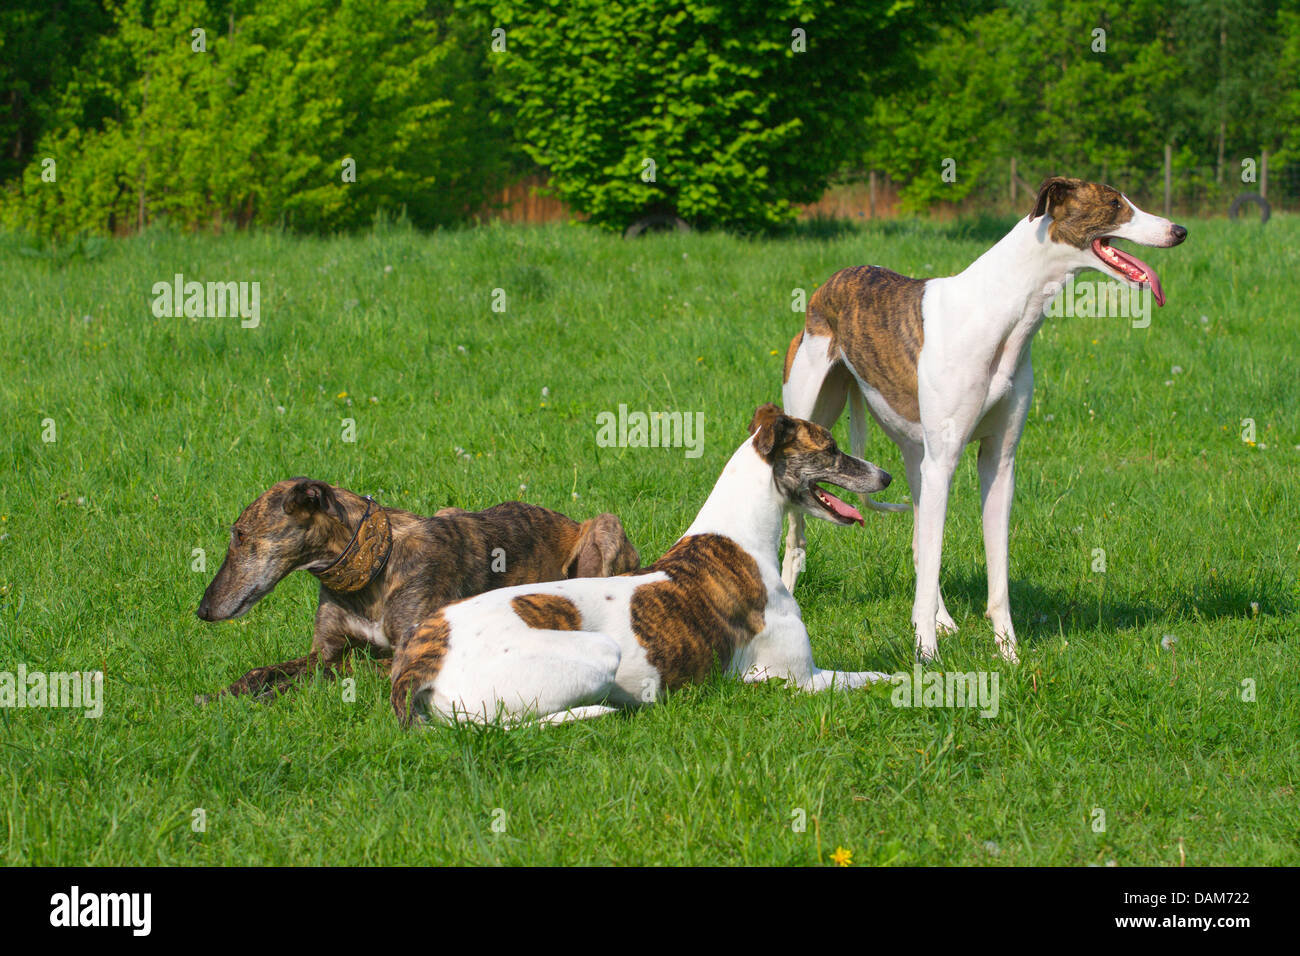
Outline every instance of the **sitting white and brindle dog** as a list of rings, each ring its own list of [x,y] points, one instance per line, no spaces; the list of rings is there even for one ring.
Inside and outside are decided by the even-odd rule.
[[[1078,179],[1052,177],[1043,183],[1030,215],[958,276],[917,280],[871,265],[836,272],[809,300],[804,329],[792,341],[786,357],[783,401],[787,412],[831,427],[849,401],[852,452],[860,457],[865,447],[865,405],[885,433],[901,450],[914,509],[913,558],[917,582],[912,614],[918,658],[936,658],[938,630],[956,630],[939,591],[940,555],[951,481],[965,445],[977,441],[988,586],[987,610],[1002,657],[1017,660],[1008,591],[1008,538],[1016,452],[1030,405],[1033,381],[1029,346],[1049,304],[1072,275],[1090,268],[1138,288],[1148,288],[1159,306],[1166,300],[1157,275],[1146,263],[1112,245],[1116,238],[1156,247],[1176,246],[1186,238],[1185,228],[1141,210],[1116,189]],[[791,592],[806,556],[802,515],[791,512],[782,575]],[[875,510],[907,510],[908,506],[865,501]]]
[[[842,525],[863,522],[860,512],[817,484],[825,481],[864,495],[885,489],[891,477],[876,466],[841,453],[825,427],[788,417],[770,403],[757,409],[750,426],[751,436],[732,456],[698,516],[682,538],[655,564],[630,574],[504,588],[449,605],[420,625],[396,654],[392,671],[392,704],[403,724],[422,719],[514,722],[534,717],[548,723],[587,718],[652,703],[665,691],[703,680],[716,669],[752,682],[781,678],[803,691],[852,688],[889,677],[884,673],[827,671],[816,667],[798,605],[781,581],[777,556],[784,513],[795,510]]]

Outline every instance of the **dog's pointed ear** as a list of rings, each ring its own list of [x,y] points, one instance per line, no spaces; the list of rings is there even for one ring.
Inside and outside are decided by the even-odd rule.
[[[762,456],[766,458],[786,440],[792,429],[794,421],[783,413],[781,407],[771,403],[767,403],[757,408],[749,426],[749,433],[754,436],[753,448]]]
[[[298,517],[305,517],[317,512],[338,516],[342,515],[342,508],[335,495],[333,487],[326,482],[303,478],[297,478],[285,497],[283,508],[286,514]]]
[[[578,538],[563,568],[565,578],[605,577],[637,570],[640,566],[639,554],[627,537],[620,519],[614,514],[604,513],[583,523],[580,527]]]
[[[1054,176],[1045,180],[1040,187],[1034,207],[1028,218],[1030,222],[1046,214],[1050,214],[1055,207],[1062,203],[1072,190],[1083,181],[1068,177]]]

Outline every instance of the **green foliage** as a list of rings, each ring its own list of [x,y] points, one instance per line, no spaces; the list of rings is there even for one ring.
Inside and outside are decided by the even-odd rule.
[[[1125,5],[1122,16],[1107,16],[1086,0],[1024,0],[944,27],[936,41],[921,53],[919,95],[894,92],[874,104],[863,160],[904,183],[903,204],[916,210],[939,200],[960,200],[976,189],[1006,190],[1005,160],[1015,155],[1030,178],[1057,172],[1104,177],[1106,170],[1149,171],[1150,182],[1125,187],[1155,189],[1166,142],[1175,146],[1175,165],[1183,184],[1240,191],[1234,160],[1278,147],[1285,128],[1279,103],[1295,103],[1295,69],[1278,58],[1284,42],[1295,48],[1296,20],[1278,12],[1278,4],[1245,0],[1161,2],[1143,0]],[[944,157],[957,159],[957,182],[948,184],[939,177]],[[1193,183],[1194,170],[1212,167],[1212,176]],[[982,176],[996,162],[996,175]]]
[[[481,104],[486,72],[480,57],[427,13],[424,0],[283,0],[233,3],[220,15],[220,4],[196,0],[126,0],[113,9],[114,30],[102,36],[75,81],[66,88],[62,124],[44,138],[18,189],[8,221],[36,232],[64,234],[86,229],[111,232],[161,219],[186,226],[283,222],[310,230],[356,227],[381,212],[405,212],[414,223],[429,226],[461,220],[484,201],[504,170],[502,144]],[[93,97],[112,99],[112,115],[98,128],[82,128],[74,120]],[[47,156],[57,160],[57,182],[43,182],[40,159]],[[355,182],[343,181],[346,159],[355,160]],[[192,30],[206,30],[202,53]]]
[[[1289,163],[1300,167],[1300,86],[1293,79],[1300,76],[1300,10],[1284,12],[1281,18],[1283,43],[1278,62],[1278,75],[1292,77],[1292,84],[1274,92],[1278,99],[1278,123],[1282,132],[1282,149],[1278,155],[1278,163]]]
[[[108,18],[99,0],[64,0],[58,3],[38,2],[7,3],[0,10],[0,183],[18,175],[29,160],[37,140],[54,115],[61,91],[86,49],[107,25]],[[93,113],[97,104],[92,101],[87,104]]]
[[[421,227],[461,221],[486,206],[504,181],[540,166],[561,199],[600,226],[619,230],[648,213],[676,214],[701,227],[763,231],[786,222],[831,181],[872,167],[901,183],[906,209],[972,197],[1002,203],[1011,156],[1030,185],[1052,171],[1114,180],[1142,201],[1160,195],[1163,145],[1173,144],[1175,200],[1224,201],[1242,190],[1240,160],[1270,150],[1270,198],[1293,204],[1300,196],[1300,0],[1135,0],[1108,14],[1086,0],[1014,0],[994,8],[990,2],[758,0],[121,0],[21,0],[0,11],[0,223],[44,236],[126,232],[159,220],[192,228],[284,223],[302,230],[348,229],[400,211]],[[192,51],[194,28],[206,29],[206,52]],[[341,180],[346,158],[356,160],[356,183]],[[940,177],[946,158],[956,161],[956,182]],[[492,51],[496,28],[505,30],[505,50]],[[795,52],[795,29],[804,31],[806,52]]]
[[[563,200],[601,226],[620,230],[647,213],[673,213],[700,227],[764,229],[791,219],[794,203],[816,200],[829,178],[852,154],[852,128],[872,88],[903,82],[910,49],[924,33],[930,5],[879,0],[849,5],[822,0],[791,0],[774,4],[757,0],[580,0],[576,2],[521,0],[493,5],[483,21],[505,30],[506,49],[492,58],[506,79],[501,92],[515,112],[516,136],[534,162],[549,172],[554,190]],[[794,29],[805,30],[807,52],[794,52]]]

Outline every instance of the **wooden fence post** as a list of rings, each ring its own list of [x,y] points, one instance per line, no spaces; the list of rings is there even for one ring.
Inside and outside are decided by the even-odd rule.
[[[1174,215],[1174,147],[1165,142],[1165,220]]]

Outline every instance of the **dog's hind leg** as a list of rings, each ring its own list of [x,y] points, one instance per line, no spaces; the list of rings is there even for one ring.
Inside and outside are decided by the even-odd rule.
[[[812,335],[802,331],[791,344],[787,359],[786,377],[783,386],[783,410],[788,416],[809,419],[830,429],[843,411],[852,379],[847,369],[832,352],[832,341],[828,336]],[[805,520],[802,512],[792,509],[787,516],[788,527],[782,569],[782,581],[792,593],[798,576],[803,569],[806,555]]]
[[[802,691],[812,693],[828,690],[849,690],[892,679],[890,674],[882,672],[845,672],[817,669],[799,687]]]
[[[593,718],[617,712],[618,708],[602,705],[586,705],[572,708],[566,711],[549,714],[538,719],[538,723],[546,725],[555,725]]]
[[[416,632],[399,651],[393,666],[393,706],[402,724],[417,720],[492,722],[498,719],[507,726],[542,718],[554,723],[565,713],[602,704],[613,689],[622,654],[618,641],[602,633],[526,627],[504,618],[477,622],[462,640],[439,619],[442,612]],[[597,716],[604,711],[582,709],[577,717]]]

